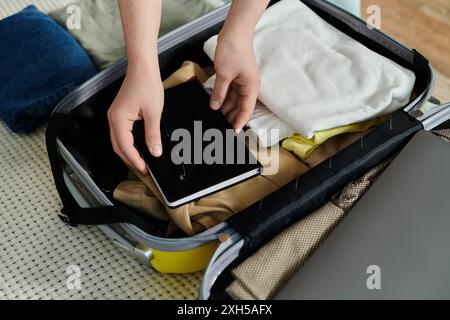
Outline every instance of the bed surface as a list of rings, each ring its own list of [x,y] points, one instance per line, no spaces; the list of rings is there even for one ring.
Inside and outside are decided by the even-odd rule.
[[[24,136],[14,134],[0,121],[0,299],[196,299],[201,275],[163,275],[142,265],[135,259],[114,246],[110,240],[96,227],[70,228],[60,221],[57,215],[61,207],[61,202],[54,186],[46,151],[43,127],[33,134]],[[72,1],[70,0],[0,0],[0,19],[10,15],[33,3],[41,10],[47,12],[60,8]],[[71,266],[79,266],[81,273],[81,290],[69,289],[70,279],[67,270]]]

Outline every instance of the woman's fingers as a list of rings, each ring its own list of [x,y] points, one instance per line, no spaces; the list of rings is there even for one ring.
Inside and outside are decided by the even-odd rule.
[[[236,107],[227,115],[227,119],[230,124],[232,125],[235,130],[237,129],[234,125],[236,117],[237,117],[240,112],[240,109],[237,107]]]
[[[259,91],[259,82],[256,80],[252,82],[248,81],[246,85],[241,85],[241,86],[234,84],[231,85],[231,90],[227,99],[227,100],[222,108],[227,119],[236,131],[239,133],[252,117],[257,100],[257,98]]]
[[[233,128],[239,133],[241,131],[251,118],[253,114],[253,108],[252,110],[244,109],[239,108],[239,111],[235,116],[232,123],[233,124]]]
[[[161,138],[160,130],[161,114],[159,113],[144,113],[144,117],[145,133],[145,138],[147,146],[151,154],[155,157],[160,157],[163,152]]]
[[[217,73],[216,80],[211,98],[211,102],[210,102],[212,110],[219,110],[222,106],[226,99],[229,89],[231,83],[233,79],[230,77]]]
[[[147,174],[147,167],[144,161],[141,157],[139,153],[136,149],[134,145],[134,140],[132,132],[134,122],[126,120],[122,120],[118,122],[115,122],[112,129],[115,134],[115,142],[117,145],[117,152],[125,162],[129,164],[130,167],[133,167],[143,174]]]
[[[256,104],[259,91],[259,83],[255,83],[254,87],[246,89],[241,91],[243,91],[238,102],[239,113],[234,116],[233,122],[233,126],[236,131],[241,131],[244,126],[246,125],[253,115]]]
[[[222,108],[220,109],[222,113],[226,116],[234,109],[238,106],[239,93],[238,95],[238,93],[234,88],[230,87],[231,88],[229,92],[228,96],[223,104]]]

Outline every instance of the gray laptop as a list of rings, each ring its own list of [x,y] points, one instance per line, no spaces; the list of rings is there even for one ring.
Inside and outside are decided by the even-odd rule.
[[[422,132],[417,134],[363,198],[279,295],[278,299],[450,299],[450,145],[431,133]]]

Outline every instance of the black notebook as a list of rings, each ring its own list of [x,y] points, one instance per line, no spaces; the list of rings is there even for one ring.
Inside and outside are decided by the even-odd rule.
[[[143,120],[135,123],[133,133],[136,147],[147,164],[149,171],[161,193],[168,207],[175,208],[237,184],[261,174],[261,166],[247,148],[243,139],[235,133],[223,114],[219,111],[212,110],[209,105],[210,97],[198,81],[191,81],[165,91],[165,102],[161,122],[161,132],[163,148],[163,155],[159,158],[154,158],[150,153],[146,145]]]

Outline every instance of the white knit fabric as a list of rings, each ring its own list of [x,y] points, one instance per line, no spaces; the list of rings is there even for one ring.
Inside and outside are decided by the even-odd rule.
[[[185,275],[164,275],[142,265],[135,259],[114,246],[111,241],[96,227],[71,228],[60,221],[57,215],[62,206],[54,186],[44,141],[44,128],[33,134],[24,136],[14,134],[0,121],[0,299],[195,299],[197,295],[201,274]],[[18,11],[31,3],[36,4],[43,12],[59,8],[67,4],[71,0],[0,0],[0,19]],[[70,275],[66,273],[72,265],[80,269],[80,290],[76,286]]]
[[[415,76],[413,72],[372,51],[327,23],[299,0],[283,0],[268,9],[257,26],[255,34],[254,45],[262,82],[259,100],[283,121],[292,130],[308,138],[313,136],[314,132],[368,120],[397,110],[408,103],[415,81]],[[204,48],[209,57],[213,60],[217,43],[217,35],[206,42]],[[256,118],[262,114],[268,118],[268,113],[260,110],[256,113]],[[272,117],[271,123],[277,123],[278,119]],[[255,123],[258,119],[252,119],[250,126]],[[256,131],[266,128],[252,127]]]

